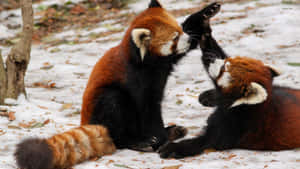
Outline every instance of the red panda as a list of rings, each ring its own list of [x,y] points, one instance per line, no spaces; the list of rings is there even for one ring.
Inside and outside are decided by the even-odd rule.
[[[119,45],[109,50],[96,64],[91,74],[83,96],[83,101],[81,113],[81,125],[90,124],[100,124],[107,127],[115,144],[119,148],[128,148],[145,151],[153,151],[168,140],[169,129],[178,130],[178,134],[182,136],[185,132],[183,128],[178,126],[165,129],[161,113],[161,103],[163,96],[163,92],[169,75],[173,69],[173,65],[177,63],[193,46],[193,42],[187,34],[183,33],[182,29],[173,16],[165,10],[157,0],[151,0],[149,8],[140,14],[134,19],[126,32],[124,37]]]
[[[177,23],[175,18],[166,11],[157,0],[151,0],[149,8],[137,16],[132,22],[119,45],[108,50],[102,58],[96,64],[91,74],[83,96],[83,100],[81,112],[81,127],[74,129],[65,133],[56,135],[48,139],[31,139],[25,140],[18,144],[15,154],[17,165],[23,169],[44,169],[65,168],[93,157],[113,153],[116,148],[128,148],[143,151],[153,151],[169,140],[173,140],[182,137],[186,134],[186,129],[179,126],[170,126],[165,128],[161,114],[161,103],[163,96],[163,92],[169,75],[172,71],[175,64],[194,46],[192,41],[187,34],[183,33],[181,26]]]
[[[206,149],[212,148],[218,150],[223,150],[237,148],[256,150],[285,150],[300,147],[300,90],[293,89],[285,87],[279,87],[272,84],[274,78],[280,74],[278,70],[258,60],[245,57],[241,57],[229,58],[221,49],[215,40],[209,32],[199,34],[190,27],[191,34],[196,34],[203,54],[202,59],[204,66],[215,86],[215,98],[216,110],[208,119],[204,134],[194,138],[181,141],[178,143],[170,143],[160,148],[159,153],[162,158],[180,158],[200,154]],[[185,23],[191,22],[189,19],[196,20],[195,15],[192,15]],[[221,8],[219,4],[216,4],[215,9]],[[212,16],[213,12],[207,15]]]

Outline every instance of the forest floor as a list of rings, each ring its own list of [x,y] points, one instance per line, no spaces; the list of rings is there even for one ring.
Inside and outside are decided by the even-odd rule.
[[[34,4],[35,14],[35,22],[34,45],[32,46],[31,59],[26,76],[27,99],[21,95],[17,101],[11,101],[14,106],[0,106],[0,111],[12,112],[10,118],[0,116],[0,168],[7,169],[17,169],[13,155],[16,144],[26,137],[48,137],[56,133],[62,132],[79,125],[80,119],[81,98],[90,73],[97,60],[110,48],[119,43],[132,17],[147,7],[149,1],[143,0],[132,2],[127,8],[120,10],[104,9],[100,6],[89,6],[80,0],[45,0]],[[256,58],[280,68],[284,74],[275,79],[274,83],[278,85],[300,88],[300,0],[270,0],[266,1],[252,0],[226,0],[220,13],[214,17],[212,24],[214,36],[230,56],[246,56]],[[119,150],[113,155],[76,165],[74,169],[126,168],[177,169],[192,168],[215,169],[237,168],[242,169],[264,168],[281,169],[293,169],[300,168],[300,149],[276,152],[264,151],[233,150],[225,151],[208,151],[201,155],[178,160],[172,159],[168,160],[160,159],[158,153],[144,153],[128,150]],[[163,113],[165,124],[179,124],[187,127],[189,131],[187,138],[197,135],[206,124],[207,118],[214,109],[199,105],[197,98],[200,93],[213,87],[200,62],[201,52],[198,48],[192,51],[177,65],[175,70],[169,78],[163,103]],[[0,11],[0,49],[4,58],[8,55],[10,48],[19,38],[21,19],[21,14],[19,9]],[[174,14],[180,24],[189,14],[202,8],[205,3],[200,0],[163,0],[163,5]]]

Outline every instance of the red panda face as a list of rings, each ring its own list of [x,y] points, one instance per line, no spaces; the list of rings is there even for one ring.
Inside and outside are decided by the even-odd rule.
[[[131,35],[132,40],[136,46],[140,51],[142,61],[147,53],[153,56],[164,57],[174,55],[179,55],[184,54],[190,49],[191,43],[189,36],[182,31],[182,29],[173,16],[160,6],[151,7],[151,4],[149,8],[136,17],[128,31]],[[154,1],[157,3],[159,1]]]
[[[273,77],[279,75],[278,71],[272,67],[268,66],[264,64],[260,61],[254,59],[243,57],[238,57],[234,58],[228,58],[224,60],[222,59],[216,59],[208,65],[208,72],[210,76],[220,90],[221,94],[226,97],[231,97],[234,101],[231,106],[232,107],[238,106],[242,104],[247,104],[249,105],[263,103],[267,98],[271,91],[272,85]]]

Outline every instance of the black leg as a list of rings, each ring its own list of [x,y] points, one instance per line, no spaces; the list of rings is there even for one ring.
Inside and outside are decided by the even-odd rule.
[[[113,138],[114,142],[118,148],[128,148],[129,145],[136,144],[143,139],[139,136],[141,136],[141,132],[139,129],[137,122],[138,121],[134,104],[131,99],[127,93],[119,89],[115,88],[105,88],[97,100],[92,117],[90,123],[93,124],[100,124],[106,126],[110,132],[111,137]]]
[[[178,143],[169,143],[161,147],[158,152],[159,152],[161,158],[183,158],[188,156],[192,156],[197,154],[201,154],[204,150],[211,147],[210,145],[204,145],[205,140],[205,136],[201,136],[199,137],[198,137],[191,139],[184,140]]]

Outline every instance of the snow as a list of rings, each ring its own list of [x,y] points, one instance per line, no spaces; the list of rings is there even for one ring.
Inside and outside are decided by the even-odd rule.
[[[27,98],[21,97],[15,102],[17,106],[0,106],[15,112],[16,120],[9,122],[7,118],[0,116],[0,168],[15,169],[16,165],[13,156],[15,145],[23,139],[29,137],[48,137],[56,133],[62,132],[79,125],[80,117],[76,112],[80,111],[82,95],[90,73],[97,60],[110,48],[116,45],[119,41],[101,43],[98,41],[112,37],[123,37],[123,32],[104,38],[100,38],[84,44],[64,44],[52,47],[45,45],[33,45],[31,59],[26,76]],[[223,5],[222,9],[212,22],[214,35],[228,54],[232,56],[246,56],[256,58],[283,70],[283,74],[274,80],[276,84],[300,89],[300,67],[288,66],[289,62],[300,62],[300,17],[300,6],[284,4],[279,0],[251,1],[244,3],[231,3]],[[111,156],[105,156],[95,161],[90,161],[77,165],[74,169],[105,168],[160,168],[180,165],[182,169],[198,168],[211,169],[231,168],[238,169],[268,168],[277,169],[287,168],[292,169],[300,168],[300,152],[298,148],[293,150],[276,152],[239,150],[205,153],[199,156],[192,157],[179,160],[168,160],[160,159],[157,153],[144,153],[128,150],[119,150]],[[195,136],[205,126],[207,117],[214,109],[201,106],[198,102],[197,98],[200,93],[213,87],[204,70],[200,59],[201,53],[198,49],[190,52],[176,67],[168,82],[163,103],[164,120],[165,124],[174,123],[186,126],[189,130],[189,134],[186,138]],[[71,39],[80,35],[86,36],[90,33],[98,33],[106,30],[104,23],[99,23],[99,27],[92,30],[67,30],[53,36],[59,39]],[[20,23],[20,14],[7,20],[3,19],[10,13],[19,11],[17,10],[0,13],[0,40],[18,32],[2,29],[2,23]],[[194,7],[199,4],[200,0],[188,1],[164,0],[163,5],[168,9],[174,9]],[[50,122],[39,128],[31,128],[15,127],[22,123],[27,124],[31,122],[38,123],[45,123],[49,118]],[[129,10],[142,11],[149,3],[143,0],[131,5]],[[34,87],[34,82],[41,82],[47,84],[55,83],[55,88]],[[258,29],[264,31],[256,33],[243,33],[245,29]],[[1,47],[3,56],[8,54],[10,48]],[[52,65],[54,68],[42,69],[46,65]],[[236,19],[228,19],[229,17],[244,16]],[[180,17],[177,21],[182,22],[185,17]],[[60,50],[52,52],[56,47]],[[116,23],[113,27],[120,27]],[[65,3],[58,0],[54,2]]]

